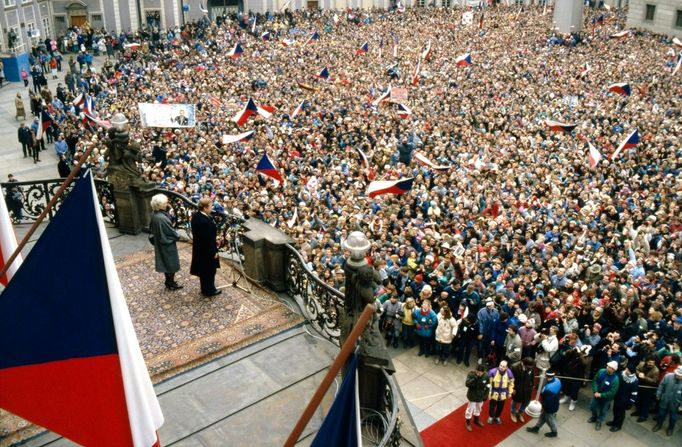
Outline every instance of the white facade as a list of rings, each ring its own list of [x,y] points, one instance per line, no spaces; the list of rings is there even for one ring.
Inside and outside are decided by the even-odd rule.
[[[628,28],[638,28],[645,29],[658,34],[662,34],[670,36],[676,36],[682,38],[682,0],[630,0],[627,24]]]

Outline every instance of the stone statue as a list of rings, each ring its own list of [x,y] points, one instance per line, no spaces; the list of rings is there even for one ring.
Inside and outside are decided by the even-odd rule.
[[[106,143],[108,149],[106,154],[107,164],[107,175],[110,181],[116,187],[141,186],[147,183],[143,179],[142,173],[136,163],[142,160],[139,144],[130,142],[129,131],[123,126],[113,126],[108,131],[108,140]],[[116,115],[112,122],[118,117]]]

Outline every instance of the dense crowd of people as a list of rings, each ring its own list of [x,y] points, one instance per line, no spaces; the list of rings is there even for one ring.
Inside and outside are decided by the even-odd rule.
[[[613,432],[621,428],[626,408],[634,404],[640,423],[657,401],[656,431],[668,415],[671,434],[682,399],[682,369],[681,206],[681,77],[672,75],[679,51],[668,37],[635,30],[625,39],[609,38],[624,27],[625,11],[587,10],[583,32],[564,36],[554,32],[551,14],[538,7],[498,7],[475,12],[473,24],[462,24],[464,9],[418,8],[405,11],[296,11],[270,15],[224,17],[214,22],[205,19],[173,30],[134,35],[102,36],[107,63],[95,72],[81,50],[83,64],[70,64],[68,86],[58,85],[55,97],[45,87],[31,108],[34,113],[47,106],[53,118],[52,135],[60,144],[62,161],[74,159],[87,145],[95,145],[90,163],[98,176],[106,177],[105,129],[83,118],[73,100],[81,91],[94,96],[95,110],[103,121],[122,110],[130,121],[132,138],[140,143],[143,159],[139,166],[147,180],[197,201],[210,196],[217,210],[261,219],[292,236],[314,274],[331,287],[344,288],[342,242],[351,231],[363,231],[373,243],[368,258],[384,280],[376,294],[383,306],[382,329],[394,347],[419,345],[419,355],[436,355],[435,362],[446,366],[451,358],[468,366],[475,351],[480,365],[466,380],[477,387],[485,375],[498,390],[488,422],[498,421],[505,400],[511,399],[513,420],[523,420],[535,371],[555,371],[569,409],[574,411],[582,381],[593,380],[592,421],[599,430],[613,401]],[[195,103],[197,126],[175,130],[141,127],[136,104],[145,102]],[[366,191],[371,180],[415,179],[408,193],[370,198]],[[253,117],[241,128],[232,119],[249,100],[276,108],[271,118]],[[398,115],[398,104],[377,99],[389,88],[406,89],[409,114]],[[257,173],[256,165],[266,152],[284,179],[282,184]],[[256,130],[252,140],[223,145],[221,136]],[[611,157],[620,143],[636,129],[640,142]],[[546,126],[546,119],[577,125],[571,132],[557,132]],[[628,96],[607,89],[610,84],[623,82],[632,88]],[[593,167],[588,156],[590,143],[605,157]],[[472,406],[466,417],[479,423],[480,407]],[[472,56],[470,67],[455,62],[467,52]],[[503,390],[517,380],[526,393]],[[237,42],[244,49],[241,57],[229,57]],[[555,419],[548,413],[544,420],[556,435]],[[329,79],[316,77],[326,66]],[[367,41],[369,52],[356,51]],[[556,383],[542,392],[556,393]],[[303,100],[302,112],[291,116]]]

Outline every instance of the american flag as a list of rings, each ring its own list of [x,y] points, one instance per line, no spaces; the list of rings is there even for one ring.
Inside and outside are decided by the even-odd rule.
[[[215,96],[211,95],[208,98],[209,103],[214,107],[216,108],[220,108],[222,104],[221,100]]]

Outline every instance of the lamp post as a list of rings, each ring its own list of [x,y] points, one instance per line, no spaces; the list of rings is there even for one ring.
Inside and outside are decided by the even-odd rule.
[[[535,399],[529,403],[526,408],[525,413],[529,416],[533,418],[539,418],[542,412],[542,405],[539,399],[544,385],[545,379],[546,369],[541,369],[541,374],[537,390]]]

